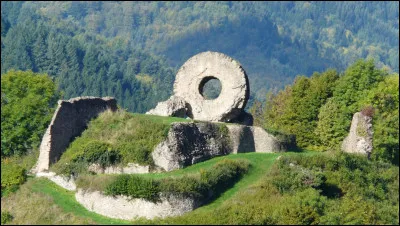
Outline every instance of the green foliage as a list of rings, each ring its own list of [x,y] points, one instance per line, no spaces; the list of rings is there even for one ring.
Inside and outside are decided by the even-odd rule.
[[[72,155],[68,156],[68,155],[54,168],[56,172],[68,175],[81,173],[87,171],[87,167],[92,164],[97,164],[103,168],[112,165],[114,165],[120,162],[121,156],[117,151],[112,149],[112,146],[108,143],[100,141],[94,140],[90,140],[86,142],[79,141],[81,142],[70,147],[73,150],[75,150]]]
[[[159,183],[150,179],[145,179],[135,175],[119,175],[113,183],[106,187],[105,191],[104,191],[106,195],[124,195],[129,196],[133,198],[142,198],[147,200],[156,201],[158,197],[159,189]]]
[[[328,152],[311,155],[288,153],[277,159],[269,171],[264,173],[260,180],[252,186],[248,187],[221,205],[210,208],[204,207],[179,217],[170,217],[149,221],[145,223],[158,224],[229,224],[233,225],[248,224],[288,225],[293,224],[335,224],[339,225],[350,224],[398,224],[399,220],[398,211],[398,188],[399,172],[397,166],[369,161],[364,157],[341,153],[332,154]],[[302,175],[323,175],[325,179],[317,181],[318,186],[306,183],[310,177],[301,177]],[[278,180],[282,180],[285,176],[290,178],[285,183],[292,189],[285,189],[280,192],[278,184],[273,183]]]
[[[59,86],[65,93],[66,98],[82,95],[115,96],[121,105],[132,111],[143,112],[154,106],[159,101],[169,97],[175,72],[155,57],[130,50],[141,50],[165,57],[169,65],[176,68],[194,54],[209,50],[227,53],[240,61],[248,72],[255,97],[263,100],[267,91],[290,83],[296,74],[309,74],[332,67],[342,70],[359,58],[374,58],[377,63],[393,71],[398,71],[398,2],[293,2],[182,2],[69,2],[57,3],[4,1],[2,5],[2,22],[9,21],[11,26],[2,38],[2,73],[12,68],[26,70],[31,69],[36,72],[45,72],[57,77]],[[142,73],[149,75],[152,79],[151,83],[142,82],[134,77]]]
[[[279,205],[278,210],[273,213],[279,216],[274,216],[280,220],[278,220],[279,224],[292,225],[313,225],[320,224],[320,217],[323,215],[327,199],[326,197],[320,195],[318,191],[314,189],[309,188],[305,190],[297,192],[294,196],[285,196],[281,205]]]
[[[59,97],[59,93],[56,89],[54,84],[50,77],[45,74],[37,74],[30,71],[25,72],[12,70],[1,76],[1,156],[10,156],[16,154],[23,154],[29,149],[36,148],[39,144],[42,136],[47,126],[51,119],[54,109],[55,104]]]
[[[346,118],[341,109],[340,105],[331,98],[326,102],[326,104],[321,107],[318,115],[318,119],[317,126],[315,130],[315,134],[318,140],[320,145],[324,149],[332,150],[336,150],[341,142],[348,132],[342,125],[348,124],[348,118]]]
[[[10,213],[6,211],[4,213],[2,210],[1,215],[1,224],[3,225],[7,223],[13,219],[13,217]]]
[[[361,102],[360,106],[365,105],[372,104],[375,110],[375,114],[373,116],[373,128],[374,132],[373,137],[373,143],[374,149],[371,157],[376,160],[380,160],[392,162],[394,164],[399,165],[399,92],[399,78],[398,73],[385,77],[384,81],[380,82],[375,88],[371,89]]]
[[[292,134],[296,136],[296,142],[299,147],[314,150],[338,150],[344,138],[348,134],[352,118],[354,113],[360,111],[373,117],[373,144],[372,159],[391,162],[395,164],[399,163],[398,127],[399,121],[398,74],[389,76],[385,70],[376,68],[373,60],[364,60],[360,59],[348,68],[340,78],[335,71],[329,70],[321,74],[316,73],[309,79],[303,76],[297,78],[292,85],[287,87],[276,95],[269,94],[263,113],[262,121],[267,131],[279,131],[284,134]],[[358,128],[357,132],[362,136],[366,135],[363,128]]]
[[[1,192],[2,196],[8,195],[7,194],[7,193],[16,191],[18,189],[19,185],[23,184],[26,180],[26,170],[20,166],[14,163],[10,162],[6,160],[2,160],[1,165]]]
[[[279,130],[287,134],[292,134],[296,136],[297,145],[302,148],[312,148],[318,142],[313,132],[317,126],[319,108],[326,102],[328,98],[332,96],[332,92],[338,78],[336,71],[332,70],[328,70],[321,74],[315,73],[309,79],[303,76],[297,77],[293,85],[288,87],[283,91],[279,92],[276,96],[272,95],[269,98],[265,112],[265,123],[264,127],[274,130]]]
[[[248,171],[249,166],[249,162],[242,160],[230,160],[226,159],[219,162],[210,169],[208,170],[201,170],[199,174],[186,175],[179,177],[168,177],[160,179],[155,179],[143,177],[136,175],[120,175],[105,188],[105,195],[126,195],[135,198],[143,198],[154,202],[158,201],[160,197],[160,192],[166,195],[171,194],[177,194],[186,197],[193,197],[204,202],[208,201],[212,198],[218,197],[221,193],[230,187],[244,174]]]

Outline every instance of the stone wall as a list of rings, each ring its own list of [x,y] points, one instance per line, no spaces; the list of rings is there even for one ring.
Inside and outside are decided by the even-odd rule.
[[[111,97],[100,98],[96,97],[80,97],[76,98],[73,98],[67,101],[61,99],[58,103],[58,106],[44,135],[40,147],[40,155],[36,167],[34,171],[39,172],[48,170],[50,165],[51,164],[57,161],[73,139],[81,134],[86,128],[89,121],[100,113],[108,109],[114,111],[117,109],[116,100]]]
[[[192,198],[186,198],[173,195],[165,196],[161,194],[161,200],[156,203],[141,199],[132,199],[126,196],[119,195],[114,197],[104,195],[98,191],[84,191],[78,188],[78,191],[75,195],[76,200],[87,209],[102,215],[113,218],[117,218],[127,220],[131,220],[137,217],[145,217],[152,220],[155,217],[177,216],[193,210],[199,206],[199,203]]]
[[[227,126],[229,130],[230,139],[232,140],[232,153],[258,152],[264,153],[281,152],[287,151],[286,149],[276,137],[266,132],[263,128],[254,126],[248,126],[233,124],[228,124]]]
[[[344,140],[342,144],[342,151],[350,153],[358,153],[370,156],[373,148],[372,138],[373,140],[372,118],[364,115],[360,112],[354,114],[351,125],[349,134]]]

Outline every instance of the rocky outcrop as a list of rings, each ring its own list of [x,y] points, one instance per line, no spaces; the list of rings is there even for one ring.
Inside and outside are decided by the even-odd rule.
[[[257,152],[267,153],[272,152],[281,152],[286,151],[285,147],[273,135],[269,134],[263,129],[259,127],[246,126],[235,124],[211,123],[204,122],[198,123],[184,123],[181,122],[173,124],[165,141],[158,144],[152,153],[153,160],[156,166],[168,171],[182,168],[211,158],[217,156],[226,155],[232,153]]]
[[[98,191],[90,192],[79,189],[75,196],[77,201],[89,210],[108,217],[129,220],[138,217],[145,217],[149,219],[156,217],[178,216],[193,210],[199,206],[199,203],[192,198],[176,196],[176,195],[161,195],[160,201],[155,203],[142,199],[132,199],[126,196],[106,196]]]
[[[150,110],[151,111],[146,112],[146,114],[157,115],[164,116],[181,117],[185,117],[186,115],[187,109],[188,109],[186,101],[182,98],[178,96],[171,96],[169,99],[163,102],[159,102],[155,108]]]
[[[67,101],[63,100],[58,101],[58,106],[44,135],[40,147],[40,153],[38,161],[35,168],[34,167],[33,172],[47,171],[51,163],[57,162],[61,155],[66,149],[71,141],[85,130],[89,121],[100,113],[108,109],[114,111],[117,109],[116,100],[111,97],[100,98],[96,97],[79,97],[77,98],[73,98]]]
[[[344,140],[342,144],[342,151],[350,153],[358,153],[370,156],[373,148],[373,144],[372,142],[373,136],[372,121],[372,117],[366,116],[361,113],[362,112],[358,112],[354,114],[351,125],[349,134]]]
[[[229,135],[223,131],[222,126],[216,123],[210,123],[205,122],[201,123],[173,123],[168,133],[166,140],[157,145],[152,154],[153,160],[156,166],[163,168],[166,171],[182,168],[211,158],[215,156],[225,155],[231,153],[232,150],[229,139]]]
[[[207,51],[196,55],[185,62],[178,72],[174,84],[174,95],[182,97],[189,105],[188,113],[189,117],[196,120],[228,122],[237,117],[241,114],[246,104],[249,97],[249,84],[247,76],[241,65],[236,61],[227,55],[220,53]],[[221,93],[216,99],[210,100],[205,99],[201,92],[205,84],[212,79],[218,79],[222,86]]]

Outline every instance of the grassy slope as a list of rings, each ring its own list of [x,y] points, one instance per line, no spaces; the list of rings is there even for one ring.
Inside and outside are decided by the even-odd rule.
[[[158,223],[159,221],[150,221],[142,219],[133,222],[113,219],[102,216],[89,211],[83,207],[75,200],[74,193],[66,190],[43,178],[29,178],[28,182],[23,185],[17,192],[6,197],[2,197],[1,205],[3,210],[9,211],[14,217],[13,221],[8,223],[15,224],[102,224]],[[198,172],[201,169],[206,169],[210,168],[219,161],[223,159],[235,159],[242,158],[250,161],[251,167],[246,175],[230,189],[223,193],[215,200],[208,204],[180,217],[180,221],[192,223],[192,218],[198,216],[203,217],[215,210],[228,200],[230,200],[242,191],[257,183],[268,170],[280,153],[243,153],[219,157],[179,170],[165,173],[156,173],[141,175],[145,177],[160,178],[168,176],[180,176],[186,174]],[[90,130],[90,125],[88,130],[84,136],[104,138],[111,134],[118,135],[118,130],[129,131],[126,127],[132,123],[123,123],[132,119],[139,120],[151,121],[157,124],[169,125],[173,122],[180,121],[190,121],[185,119],[170,117],[164,117],[120,112],[116,115],[104,114],[96,121],[98,125]],[[105,133],[101,128],[106,126],[111,130]],[[299,153],[288,152],[281,155],[292,155]],[[172,218],[162,222],[174,222],[174,218]],[[304,152],[303,154],[318,154],[314,152]],[[37,203],[41,203],[40,207]]]
[[[46,179],[40,178],[29,178],[28,182],[21,186],[21,189],[15,193],[2,198],[1,205],[3,211],[9,211],[14,217],[13,221],[8,222],[12,224],[113,224],[124,224],[157,223],[157,221],[150,221],[142,219],[133,222],[113,219],[102,216],[87,210],[75,201],[74,193],[66,190],[56,185],[52,182]],[[252,167],[244,177],[230,189],[225,192],[218,198],[211,203],[195,210],[182,216],[180,220],[187,218],[192,219],[197,216],[205,216],[216,209],[222,204],[247,188],[255,184],[266,172],[275,160],[281,154],[275,153],[268,154],[260,153],[242,153],[244,154],[230,155],[216,158],[182,169],[163,174],[150,174],[145,176],[154,177],[163,177],[169,175],[181,175],[212,167],[217,161],[227,158],[232,159],[243,158],[247,159],[251,162]],[[289,155],[298,154],[288,152],[282,155]],[[308,155],[315,153],[310,152],[300,153]],[[171,218],[171,223],[175,219]]]

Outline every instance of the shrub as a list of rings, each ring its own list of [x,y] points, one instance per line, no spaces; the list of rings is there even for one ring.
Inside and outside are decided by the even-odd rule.
[[[57,173],[67,175],[75,175],[81,173],[86,172],[89,165],[94,163],[98,164],[102,167],[106,167],[120,162],[121,156],[117,151],[113,149],[111,144],[105,142],[94,140],[90,140],[82,138],[77,138],[78,141],[71,144],[69,150],[60,161],[53,165],[53,170]]]
[[[2,196],[8,192],[12,192],[17,190],[19,185],[20,185],[26,181],[26,170],[18,165],[10,163],[6,163],[2,162],[1,167],[1,182]]]
[[[1,223],[2,225],[7,223],[13,219],[13,216],[8,212],[1,212]]]
[[[113,183],[106,187],[105,194],[108,195],[124,195],[129,196],[133,198],[141,198],[146,199],[151,201],[155,201],[159,199],[159,183],[156,181],[151,179],[143,178],[139,176],[135,175],[119,175]]]
[[[109,166],[119,162],[121,157],[120,156],[118,152],[112,149],[112,146],[108,143],[103,142],[99,141],[92,141],[90,142],[84,146],[83,150],[83,154],[76,159],[76,161],[81,161],[79,160],[89,163],[95,163],[99,164],[103,167]]]
[[[105,190],[105,195],[126,195],[135,198],[143,198],[154,202],[160,199],[159,198],[160,193],[180,195],[187,197],[192,197],[204,201],[214,198],[234,184],[239,179],[241,175],[248,171],[249,164],[247,161],[235,160],[223,160],[219,162],[209,170],[200,172],[199,174],[187,175],[181,177],[171,178],[172,177],[155,180],[138,176],[139,175],[121,175],[117,176],[117,179],[107,186]]]
[[[368,106],[364,107],[361,111],[361,115],[362,114],[365,116],[373,117],[375,110],[372,106]]]
[[[46,74],[33,73],[32,71],[17,71],[11,70],[6,73],[1,75],[1,156],[11,156],[15,154],[24,154],[28,150],[38,146],[54,111],[54,109],[60,96],[60,94],[51,78]]]

